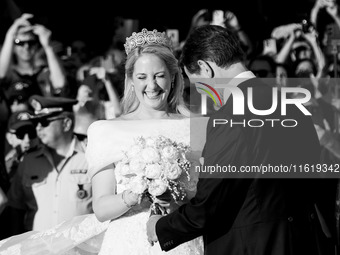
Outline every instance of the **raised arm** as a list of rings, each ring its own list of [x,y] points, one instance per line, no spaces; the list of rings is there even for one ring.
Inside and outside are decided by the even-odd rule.
[[[329,2],[331,3],[326,2],[325,7],[328,14],[333,18],[339,29],[340,29],[340,22],[339,7],[337,3],[335,2]],[[324,2],[326,1],[324,0],[323,0]]]
[[[234,32],[235,32],[237,36],[241,42],[246,48],[246,52],[248,55],[252,52],[253,48],[253,46],[250,39],[241,26],[240,23],[235,14],[230,11],[226,11],[225,14],[225,22],[227,26],[228,27]]]
[[[54,51],[51,45],[51,35],[52,35],[51,31],[42,25],[33,25],[33,33],[35,33],[39,38],[39,40],[45,52],[49,69],[50,71],[50,78],[52,85],[54,89],[63,89],[66,84],[66,77],[65,72],[60,61],[60,60]]]
[[[321,78],[326,62],[325,57],[319,44],[317,39],[317,35],[315,30],[314,30],[311,32],[306,34],[302,34],[302,35],[309,43],[312,47],[315,58],[317,64],[318,70],[316,76],[316,78]]]
[[[317,21],[318,15],[321,9],[325,7],[325,1],[323,0],[316,0],[314,5],[312,9],[311,10],[310,15],[310,19],[311,23],[315,26],[317,25]]]
[[[276,63],[283,64],[286,62],[289,55],[291,51],[293,44],[295,40],[295,33],[296,32],[292,31],[289,36],[286,40],[283,46],[276,56],[275,55],[275,59]]]
[[[190,29],[189,34],[191,31],[192,30],[198,26],[199,19],[208,12],[208,9],[201,9],[192,17]]]
[[[5,38],[0,54],[0,79],[5,77],[9,69],[12,59],[13,49],[15,37],[19,28],[22,26],[29,26],[30,24],[28,20],[29,19],[33,17],[33,15],[31,14],[23,14],[22,16],[15,20],[8,30],[5,36]]]
[[[107,77],[107,72],[104,67],[95,67],[90,69],[90,74],[96,74],[97,78],[103,81],[106,90],[108,95],[110,104],[114,107],[115,116],[117,116],[121,115],[122,111],[120,103],[120,99],[117,92],[112,83],[110,79],[110,78]]]

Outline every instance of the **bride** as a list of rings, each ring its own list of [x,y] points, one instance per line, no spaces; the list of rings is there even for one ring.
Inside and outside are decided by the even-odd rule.
[[[123,151],[127,151],[137,138],[141,136],[149,137],[161,135],[165,136],[173,141],[183,143],[190,146],[191,150],[186,157],[192,164],[190,171],[192,179],[187,191],[187,200],[194,196],[198,174],[193,169],[199,165],[199,159],[205,140],[205,129],[208,117],[190,118],[190,113],[184,104],[182,96],[184,83],[177,60],[172,52],[170,40],[166,37],[165,33],[143,29],[140,33],[134,33],[127,40],[125,46],[127,57],[125,66],[126,72],[124,97],[122,101],[123,115],[116,119],[96,121],[88,128],[88,143],[86,153],[89,168],[88,172],[92,181],[93,205],[94,214],[79,216],[58,225],[54,228],[41,232],[32,231],[0,241],[0,255],[15,254],[45,254],[73,255],[86,254],[113,255],[143,255],[176,254],[180,255],[203,254],[203,241],[200,237],[181,245],[166,253],[162,251],[158,243],[152,245],[147,241],[146,224],[150,214],[151,203],[133,192],[131,187],[118,182],[115,167],[124,157]],[[180,206],[171,201],[168,210],[173,210]]]
[[[143,29],[141,33],[133,33],[124,44],[127,55],[125,67],[126,72],[125,91],[122,102],[123,114],[120,118],[114,120],[98,121],[90,126],[88,130],[88,146],[86,154],[89,165],[89,172],[92,178],[93,196],[93,209],[98,220],[103,222],[111,220],[105,235],[101,250],[99,255],[117,254],[142,255],[155,254],[163,254],[158,243],[152,246],[147,242],[146,223],[150,214],[150,202],[144,200],[139,204],[140,197],[128,187],[117,183],[115,172],[115,165],[122,157],[122,151],[127,150],[137,136],[149,136],[164,135],[176,141],[189,143],[194,127],[198,130],[202,130],[203,119],[189,119],[190,112],[185,106],[182,98],[183,88],[183,80],[177,60],[172,52],[170,40],[166,37],[165,33]],[[203,254],[202,238],[198,238],[176,248],[167,254]],[[191,147],[196,147],[199,151],[203,146],[202,135],[192,139],[196,144],[190,143]],[[197,163],[199,154],[192,153],[191,159]],[[193,178],[197,181],[197,174]],[[176,208],[173,204],[170,208]]]

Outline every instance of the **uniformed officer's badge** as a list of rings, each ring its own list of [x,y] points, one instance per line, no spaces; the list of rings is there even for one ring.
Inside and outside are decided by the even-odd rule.
[[[83,185],[82,184],[78,184],[79,189],[78,189],[77,193],[77,197],[80,199],[83,199],[87,197],[87,193],[86,190],[83,189]]]

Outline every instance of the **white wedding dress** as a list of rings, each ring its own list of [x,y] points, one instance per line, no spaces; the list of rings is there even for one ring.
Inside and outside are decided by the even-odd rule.
[[[168,252],[163,252],[157,242],[152,247],[147,240],[146,226],[150,213],[150,202],[144,200],[142,203],[132,208],[122,216],[111,221],[99,222],[94,214],[79,216],[63,223],[50,230],[42,232],[30,232],[0,241],[0,255],[36,255],[40,254],[81,255],[156,255],[160,254],[193,255],[203,255],[203,241],[200,237],[180,245]],[[118,162],[124,156],[123,151],[127,150],[138,136],[145,137],[163,135],[177,142],[182,142],[190,146],[192,150],[186,157],[192,162],[191,172],[193,177],[192,181],[197,182],[199,173],[195,173],[195,165],[199,165],[199,160],[205,141],[205,131],[208,118],[199,118],[150,120],[98,121],[91,125],[88,131],[88,143],[86,157],[89,164],[89,171],[90,177],[109,165]],[[117,184],[117,194],[126,189],[123,184]],[[195,189],[189,189],[187,193],[189,198],[195,194]],[[177,207],[173,204],[172,208]]]
[[[190,146],[192,150],[186,157],[192,162],[191,170],[192,182],[196,184],[198,180],[198,173],[195,173],[195,165],[199,165],[199,159],[205,140],[205,130],[207,118],[193,118],[191,119],[173,119],[149,120],[99,121],[90,128],[88,132],[88,149],[86,154],[89,164],[90,174],[94,174],[111,163],[117,163],[122,157],[122,152],[127,150],[138,136],[149,137],[155,137],[159,135],[163,135],[177,142],[182,142]],[[189,255],[187,254],[199,255],[203,254],[203,241],[201,237],[180,245],[168,252],[163,252],[158,242],[152,247],[147,240],[146,226],[150,213],[150,202],[145,201],[138,205],[132,208],[122,216],[111,221],[105,234],[104,239],[99,255],[107,255],[111,254],[116,255],[153,255],[164,254]],[[127,188],[121,184],[117,184],[117,194],[123,191]],[[191,185],[195,189],[187,191],[189,199],[194,195],[196,185]],[[108,134],[104,137],[97,134]],[[111,150],[107,148],[119,148]],[[112,142],[112,141],[116,141],[116,145]]]
[[[130,255],[156,255],[160,254],[181,255],[203,255],[203,241],[201,237],[188,242],[181,245],[168,252],[162,252],[158,242],[152,246],[147,242],[146,227],[146,223],[148,220],[150,214],[149,210],[150,202],[145,202],[145,203],[135,207],[127,213],[121,217],[112,221],[111,221],[105,234],[99,255],[123,255],[127,254]]]

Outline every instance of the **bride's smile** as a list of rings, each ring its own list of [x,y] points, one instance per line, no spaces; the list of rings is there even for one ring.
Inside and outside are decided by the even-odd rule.
[[[147,98],[151,100],[156,100],[158,99],[163,100],[165,96],[165,91],[160,89],[161,90],[155,91],[145,91],[144,93]]]
[[[170,91],[171,81],[171,77],[168,69],[164,61],[157,56],[150,54],[144,54],[137,60],[135,64],[135,68],[133,76],[133,84],[136,95],[143,109],[144,108],[163,111],[166,110],[167,104],[167,99]]]

